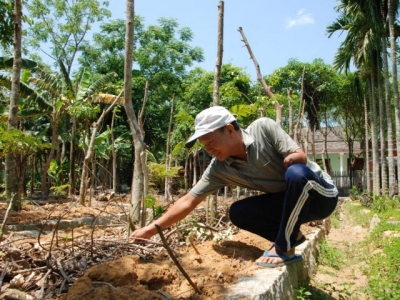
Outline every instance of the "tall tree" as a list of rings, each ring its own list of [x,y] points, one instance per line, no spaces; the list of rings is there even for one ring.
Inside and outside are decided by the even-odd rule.
[[[389,34],[387,18],[388,12],[388,7],[384,5],[385,1],[381,1],[381,8],[382,30],[382,51],[383,53],[382,58],[383,64],[384,84],[385,100],[386,116],[387,130],[383,132],[387,133],[387,137],[386,139],[387,143],[388,161],[387,159],[388,171],[388,183],[389,191],[385,190],[387,185],[383,183],[383,193],[385,194],[388,192],[391,197],[395,192],[395,173],[394,150],[393,127],[392,115],[391,110],[392,112],[391,96],[392,94],[390,86],[390,79],[388,59],[387,44],[387,39]],[[386,173],[386,170],[382,171]]]
[[[142,166],[142,159],[145,146],[138,122],[132,104],[132,77],[133,59],[132,61],[134,34],[134,0],[126,0],[126,23],[125,46],[124,80],[124,93],[125,97],[124,106],[128,119],[132,135],[135,153],[134,168],[131,190],[131,200],[132,208],[130,213],[130,217],[133,221],[138,222],[140,217],[141,202],[143,201],[145,195],[143,194],[144,188],[143,184],[144,182],[144,177],[143,173],[146,166]]]
[[[379,184],[380,185],[379,171],[378,139],[377,134],[379,129],[377,119],[377,115],[375,110],[377,89],[376,88],[377,81],[378,63],[377,56],[380,55],[380,49],[377,45],[380,38],[379,32],[377,32],[377,24],[381,24],[380,15],[376,14],[375,3],[372,1],[348,1],[342,0],[337,9],[341,14],[339,18],[326,28],[330,37],[335,31],[346,31],[347,35],[339,48],[334,60],[334,65],[336,69],[345,71],[349,70],[351,61],[353,61],[355,66],[361,70],[361,74],[366,80],[369,92],[367,96],[370,101],[370,117],[372,146],[373,168],[373,193],[379,196],[380,192]],[[370,174],[367,174],[367,180],[370,180]]]
[[[400,102],[398,82],[397,65],[396,39],[395,28],[395,21],[397,18],[399,5],[399,1],[395,0],[388,0],[388,18],[390,37],[391,59],[392,72],[393,82],[393,89],[395,109],[395,114],[396,134],[397,166],[397,193],[400,194],[400,184],[398,183],[399,179],[400,161],[399,157],[400,149]],[[392,176],[392,174],[389,175]]]
[[[221,71],[223,59],[223,41],[224,34],[223,36],[224,30],[224,1],[220,1],[218,5],[218,26],[217,37],[218,35],[217,42],[217,54],[214,74],[213,89],[213,105],[218,107],[219,103],[220,79],[221,75]],[[209,210],[209,219],[211,226],[215,224],[217,217],[217,201],[218,191],[217,193],[209,196],[208,206]]]
[[[18,105],[20,94],[20,77],[22,62],[22,0],[14,0],[14,56],[12,74],[12,80],[10,104],[9,113],[8,126],[9,130],[18,128]],[[22,189],[19,178],[17,176],[17,163],[11,153],[7,153],[6,156],[5,168],[6,174],[6,193],[7,199],[11,199],[11,197],[15,197],[13,203],[12,210],[19,211],[22,205],[21,200],[21,191]]]

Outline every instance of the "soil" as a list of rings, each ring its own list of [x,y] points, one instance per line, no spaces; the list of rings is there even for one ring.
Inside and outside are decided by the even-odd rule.
[[[44,223],[51,219],[72,219],[85,216],[111,215],[117,220],[113,226],[84,226],[76,229],[41,232],[38,238],[23,237],[10,233],[4,234],[2,242],[0,272],[5,268],[1,300],[8,291],[36,297],[45,296],[49,299],[67,300],[78,299],[208,299],[223,299],[227,292],[227,287],[235,282],[239,276],[248,275],[256,268],[254,261],[272,244],[264,239],[245,231],[239,230],[223,218],[211,230],[205,226],[204,207],[200,207],[187,219],[196,221],[189,221],[164,232],[175,255],[194,286],[184,276],[163,247],[158,235],[152,238],[153,243],[140,245],[129,243],[127,225],[123,217],[129,210],[129,197],[113,197],[102,195],[93,200],[90,207],[78,205],[68,199],[53,199],[44,205],[24,204],[21,212],[11,212],[7,224],[34,223]],[[353,288],[365,286],[366,278],[361,275],[360,263],[342,271],[338,277],[336,270],[331,277],[328,272],[319,270],[312,280],[313,289],[319,292],[336,285],[341,286],[351,283]],[[366,233],[362,229],[349,225],[345,216],[339,229],[332,228],[327,241],[347,254]],[[221,200],[220,215],[224,214],[231,200]],[[4,216],[6,209],[6,203],[0,203],[0,216]],[[305,224],[301,229],[305,235],[313,228]],[[6,265],[6,260],[15,262]]]

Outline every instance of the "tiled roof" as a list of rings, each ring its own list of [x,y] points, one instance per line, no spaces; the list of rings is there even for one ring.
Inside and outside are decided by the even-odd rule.
[[[348,153],[349,149],[348,145],[344,140],[343,130],[339,127],[335,127],[333,128],[328,128],[327,132],[326,145],[328,153]],[[309,130],[308,135],[308,139],[306,139],[307,130],[304,128],[302,131],[302,139],[299,143],[301,147],[309,153],[313,153],[313,143],[312,134]],[[325,136],[324,138],[325,130],[323,127],[322,132],[319,130],[315,132],[315,140],[314,138],[315,152],[320,153],[324,152],[325,142]],[[361,145],[360,141],[353,141],[353,153],[362,153]]]

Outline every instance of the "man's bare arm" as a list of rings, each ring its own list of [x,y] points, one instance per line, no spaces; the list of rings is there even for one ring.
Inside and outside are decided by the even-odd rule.
[[[303,150],[299,149],[285,157],[284,162],[286,169],[291,165],[297,163],[304,164],[304,166],[307,162],[307,157]]]
[[[149,239],[157,233],[157,229],[154,224],[158,224],[162,229],[164,229],[186,217],[205,197],[197,198],[188,193],[182,197],[169,208],[160,218],[154,221],[150,224],[142,228],[136,230],[130,235],[134,242],[143,239]]]

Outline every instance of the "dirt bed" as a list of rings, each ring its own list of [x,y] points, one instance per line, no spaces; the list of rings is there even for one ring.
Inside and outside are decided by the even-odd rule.
[[[272,243],[253,234],[240,230],[221,219],[216,228],[208,228],[202,224],[204,217],[199,208],[198,213],[190,215],[189,221],[164,232],[172,249],[180,264],[198,290],[198,293],[182,274],[163,246],[158,235],[154,237],[152,243],[139,245],[131,243],[127,236],[127,225],[111,227],[97,226],[86,226],[75,229],[61,231],[55,230],[38,238],[17,237],[12,233],[4,235],[2,243],[0,267],[4,274],[1,299],[7,295],[20,295],[28,298],[44,296],[53,299],[170,299],[223,299],[228,292],[227,288],[241,276],[250,275],[257,267],[253,263]],[[70,219],[87,216],[127,214],[130,200],[125,197],[106,202],[94,200],[91,207],[81,206],[68,201],[43,205],[24,204],[21,212],[11,214],[8,224],[42,222],[56,218]],[[222,201],[221,214],[225,211],[230,201]],[[0,214],[4,216],[6,206],[4,202],[0,207]],[[316,228],[303,226],[301,230],[305,233]]]

